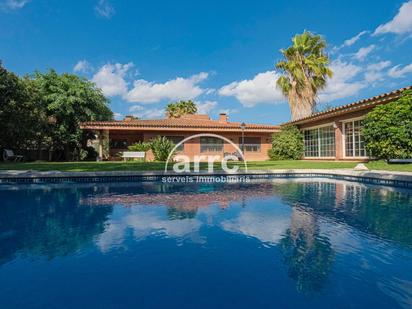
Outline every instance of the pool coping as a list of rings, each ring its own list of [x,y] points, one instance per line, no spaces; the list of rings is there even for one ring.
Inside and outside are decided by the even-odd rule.
[[[219,171],[212,173],[205,171],[197,173],[181,173],[158,171],[107,171],[85,172],[42,171],[22,170],[10,170],[0,171],[0,184],[39,183],[82,182],[109,182],[132,181],[158,181],[163,180],[168,177],[183,178],[200,176],[205,177],[233,177],[231,178],[247,177],[254,179],[279,178],[321,177],[376,184],[408,188],[412,188],[412,172],[379,171],[375,170],[367,171],[356,171],[352,169],[268,169],[266,170],[255,170],[241,171],[229,174],[223,171]]]

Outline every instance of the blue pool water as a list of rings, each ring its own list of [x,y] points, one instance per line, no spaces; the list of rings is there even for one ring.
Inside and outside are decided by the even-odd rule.
[[[141,183],[80,184],[0,186],[0,308],[122,308],[330,308],[412,308],[412,191],[322,179],[285,179],[246,184],[177,184]]]

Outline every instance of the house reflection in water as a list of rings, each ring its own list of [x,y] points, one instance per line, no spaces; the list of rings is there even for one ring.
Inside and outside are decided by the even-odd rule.
[[[264,247],[281,254],[288,276],[295,281],[299,292],[308,293],[320,292],[327,283],[338,256],[351,249],[346,236],[330,232],[330,227],[339,227],[353,234],[360,233],[383,243],[394,242],[400,248],[412,248],[412,195],[397,189],[374,187],[348,182],[314,178],[308,179],[279,179],[246,184],[190,184],[126,183],[47,186],[33,186],[28,190],[0,188],[3,203],[2,207],[0,243],[0,264],[10,261],[21,255],[30,256],[45,256],[51,259],[58,256],[66,256],[92,244],[103,253],[124,245],[125,241],[136,242],[153,237],[175,239],[181,246],[188,239],[207,248],[211,227],[222,240],[229,234],[239,241],[255,241],[256,251]],[[385,286],[391,287],[395,283],[388,281]],[[337,242],[347,242],[343,247]]]

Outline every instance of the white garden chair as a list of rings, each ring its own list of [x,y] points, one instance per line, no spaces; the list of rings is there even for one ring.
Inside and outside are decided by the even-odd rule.
[[[13,150],[8,149],[4,149],[3,154],[3,160],[5,161],[9,161],[14,160],[12,161],[18,162],[22,161],[24,157],[21,155],[15,155],[13,151]]]

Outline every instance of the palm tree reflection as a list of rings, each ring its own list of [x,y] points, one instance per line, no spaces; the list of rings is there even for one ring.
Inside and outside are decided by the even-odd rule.
[[[328,238],[319,234],[319,227],[316,214],[310,210],[297,205],[292,209],[291,222],[291,227],[286,232],[284,238],[282,238],[279,244],[282,253],[284,257],[284,261],[288,268],[288,275],[297,282],[297,290],[303,293],[310,293],[320,291],[327,279],[333,263],[334,253]]]

